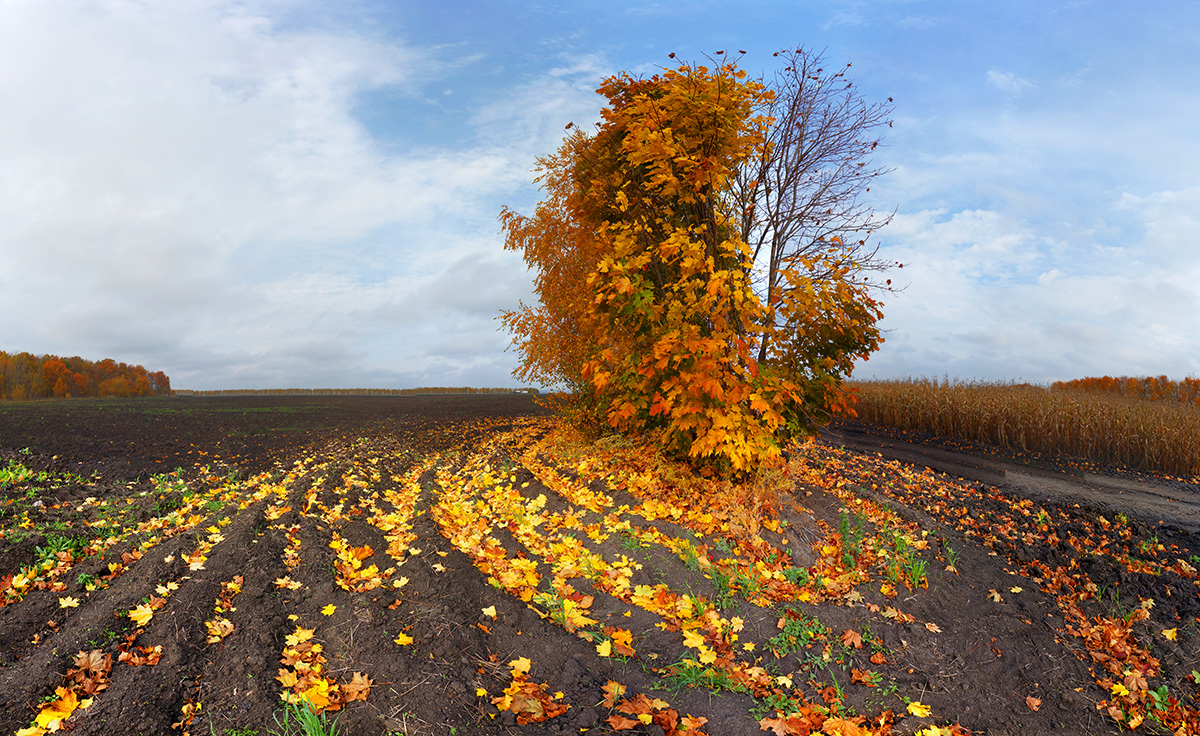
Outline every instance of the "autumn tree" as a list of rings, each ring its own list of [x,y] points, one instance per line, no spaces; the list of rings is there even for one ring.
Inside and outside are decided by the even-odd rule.
[[[610,426],[628,434],[645,435],[661,447],[719,472],[744,472],[779,455],[779,441],[806,428],[840,399],[840,378],[850,371],[854,356],[867,354],[878,345],[878,306],[857,276],[853,258],[829,259],[833,246],[817,254],[785,255],[776,265],[779,288],[758,294],[755,253],[744,237],[745,209],[737,187],[745,169],[759,167],[770,149],[772,91],[728,62],[712,68],[686,65],[643,80],[624,73],[605,80],[599,90],[610,101],[594,136],[574,131],[555,155],[539,160],[540,180],[547,196],[531,218],[503,211],[508,248],[521,251],[535,271],[540,304],[502,314],[522,357],[519,377],[564,385],[582,395]]]
[[[800,48],[774,54],[782,63],[770,82],[774,95],[763,110],[772,122],[756,158],[740,169],[731,189],[739,210],[741,238],[750,245],[758,273],[756,289],[767,305],[767,332],[759,347],[759,360],[765,361],[773,347],[788,352],[809,341],[815,342],[801,352],[829,355],[831,346],[819,342],[841,342],[844,354],[855,354],[870,346],[854,344],[853,333],[829,334],[828,327],[870,317],[868,297],[879,289],[890,290],[891,280],[868,281],[869,276],[903,264],[886,261],[868,244],[870,235],[891,220],[889,216],[879,216],[866,199],[873,181],[888,171],[871,163],[871,155],[881,143],[883,131],[891,127],[892,101],[868,104],[847,77],[850,64],[833,71],[822,54]],[[845,319],[821,321],[827,328],[814,330],[795,315],[779,308],[782,292],[811,288],[827,291],[826,296],[845,310]],[[791,337],[792,346],[779,346],[778,334]]]

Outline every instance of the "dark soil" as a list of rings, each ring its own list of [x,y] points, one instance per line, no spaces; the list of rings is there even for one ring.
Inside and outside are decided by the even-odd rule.
[[[542,413],[527,396],[484,395],[444,397],[255,397],[74,401],[0,405],[0,468],[20,466],[41,475],[0,481],[0,580],[34,564],[56,540],[77,540],[77,556],[45,585],[0,608],[0,733],[29,727],[84,650],[114,655],[107,687],[67,723],[75,734],[265,734],[279,729],[281,652],[297,626],[316,630],[330,677],[345,684],[356,671],[372,678],[370,695],[335,714],[345,734],[601,734],[613,732],[602,689],[610,679],[708,722],[702,728],[711,735],[762,733],[758,720],[774,711],[747,693],[691,687],[664,677],[665,667],[690,653],[658,616],[579,582],[575,588],[594,597],[589,616],[632,632],[638,655],[613,659],[490,582],[429,512],[447,482],[479,452],[511,474],[527,503],[544,494],[548,513],[575,508],[521,464],[522,438],[487,443]],[[741,641],[758,644],[740,655],[778,675],[789,675],[814,703],[840,689],[839,709],[865,726],[894,718],[895,734],[949,723],[982,734],[1118,733],[1120,727],[1097,704],[1111,699],[1101,661],[1068,628],[1070,613],[1050,572],[1070,566],[1086,600],[1075,600],[1087,616],[1123,616],[1153,598],[1148,618],[1135,624],[1139,640],[1162,664],[1148,687],[1166,686],[1178,702],[1195,709],[1198,686],[1188,678],[1200,657],[1200,595],[1185,560],[1200,564],[1200,540],[1183,517],[1117,519],[1122,496],[1083,498],[948,476],[843,450],[836,438],[793,457],[791,493],[780,513],[791,524],[763,538],[789,552],[798,568],[816,569],[823,539],[847,524],[866,499],[892,508],[929,545],[919,551],[928,583],[884,595],[881,576],[830,603],[755,604],[738,595],[721,597],[710,576],[663,550],[615,536],[588,545],[609,560],[625,554],[645,565],[633,580],[717,601],[721,618],[742,618]],[[355,593],[338,586],[331,534],[379,553],[363,562],[389,568],[385,533],[367,517],[405,487],[408,474],[436,455],[443,471],[421,474],[408,556],[383,585]],[[508,663],[524,656],[532,662],[529,677],[570,707],[562,716],[524,726],[491,704],[513,680]],[[775,657],[767,646],[790,614],[816,620],[830,633],[816,644]],[[226,615],[234,631],[218,644],[205,641],[222,584],[243,577]],[[597,470],[557,469],[631,507],[640,500]],[[638,528],[714,546],[725,542],[663,519],[635,519]],[[168,582],[176,586],[143,627],[126,616]],[[987,449],[958,447],[950,465],[997,470]],[[144,530],[87,555],[83,547],[141,523]],[[132,667],[116,658],[161,647],[158,663]],[[195,518],[153,529],[179,509],[192,509]],[[846,630],[862,634],[862,650],[839,644]],[[852,682],[851,670],[876,672],[874,686]],[[518,527],[496,531],[512,555]],[[906,712],[910,700],[933,709],[926,719]],[[256,489],[277,486],[288,495],[254,499]],[[184,560],[209,543],[200,569]],[[657,722],[629,732],[663,734]],[[295,591],[275,584],[287,576],[301,585]],[[300,566],[286,564],[298,539]],[[1005,457],[1009,473],[1022,466],[1020,457]],[[88,591],[85,582],[109,577],[105,586]],[[188,725],[189,702],[203,705]],[[78,607],[59,607],[64,596],[78,599]]]

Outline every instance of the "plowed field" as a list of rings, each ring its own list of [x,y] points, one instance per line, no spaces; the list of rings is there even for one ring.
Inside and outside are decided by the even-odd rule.
[[[820,441],[796,449],[773,488],[753,492],[699,479],[623,441],[584,442],[521,396],[160,399],[0,405],[0,734],[280,734],[283,704],[321,711],[346,734],[656,734],[961,733],[1016,734],[1152,732],[1199,733],[1200,541],[1186,524],[1122,512],[1119,492],[1103,498],[1032,492],[1032,486],[967,480]],[[1125,482],[1166,488],[1185,499],[1196,490],[1190,479],[1134,479]]]

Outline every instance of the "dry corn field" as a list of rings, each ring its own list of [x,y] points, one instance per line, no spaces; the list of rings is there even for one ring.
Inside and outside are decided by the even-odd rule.
[[[1051,389],[1029,384],[970,382],[929,379],[853,382],[858,395],[858,419],[878,426],[920,430],[944,436],[978,441],[1021,451],[1069,455],[1138,469],[1177,475],[1200,475],[1200,408],[1175,402],[1157,401],[1084,391]]]

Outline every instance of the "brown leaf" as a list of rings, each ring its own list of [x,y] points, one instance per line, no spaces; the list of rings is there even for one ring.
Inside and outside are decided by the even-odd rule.
[[[640,721],[618,714],[611,714],[607,720],[614,730],[630,730],[640,725]]]
[[[863,646],[861,634],[856,632],[851,629],[846,629],[840,639],[847,648],[861,649]]]
[[[799,731],[793,729],[784,718],[764,718],[759,721],[761,731],[771,730],[778,736],[787,736],[799,733]]]
[[[345,696],[344,701],[349,702],[357,700],[366,701],[368,697],[372,683],[369,677],[360,673],[353,673],[351,682],[341,686],[341,689]]]
[[[1041,700],[1032,696],[1027,696],[1025,700],[1028,707],[1033,711],[1037,711],[1041,704]]]
[[[873,664],[880,665],[884,664],[888,661],[885,656],[882,652],[877,652],[871,656],[870,660]]]

